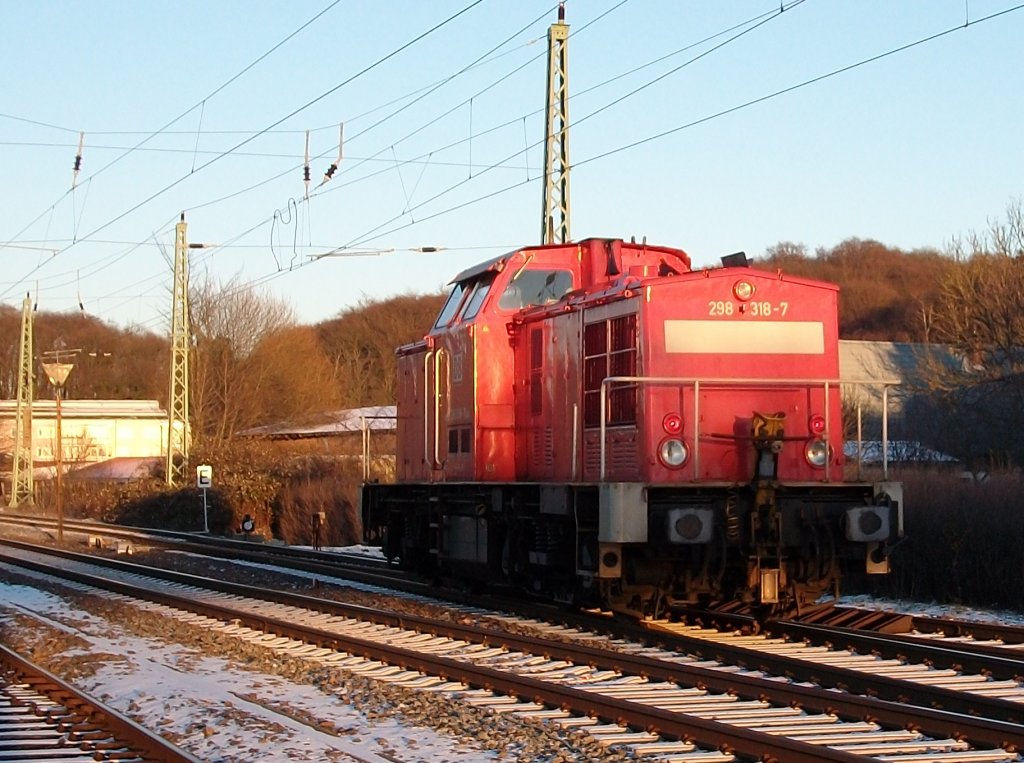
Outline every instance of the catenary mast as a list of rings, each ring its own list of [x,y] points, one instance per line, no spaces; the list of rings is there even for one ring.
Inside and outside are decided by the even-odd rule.
[[[564,21],[564,3],[559,3],[557,23],[550,25],[548,35],[548,50],[543,203],[541,244],[563,243],[570,240],[569,165],[568,142],[568,46],[569,27]]]
[[[187,225],[182,212],[181,219],[176,225],[171,337],[170,380],[168,398],[168,418],[166,464],[166,483],[169,487],[184,484],[187,466],[189,437],[189,380],[188,361],[190,337],[188,302],[188,248],[186,238]]]
[[[19,371],[17,387],[17,401],[11,487],[10,507],[15,508],[24,502],[30,504],[34,501],[33,460],[32,438],[33,422],[32,418],[34,383],[33,334],[33,308],[31,299],[27,294],[23,302],[19,360]]]

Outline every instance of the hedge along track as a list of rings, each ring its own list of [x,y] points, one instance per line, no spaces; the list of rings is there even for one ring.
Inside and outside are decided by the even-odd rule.
[[[69,761],[119,761],[123,763],[200,763],[197,759],[96,700],[76,690],[71,686],[0,644],[0,761],[52,760]]]
[[[1024,741],[1024,727],[964,717],[746,675],[701,667],[676,654],[681,662],[571,645],[416,617],[393,615],[301,596],[274,594],[281,604],[251,598],[261,591],[219,582],[220,594],[208,589],[218,582],[119,563],[127,571],[101,578],[81,571],[90,562],[62,561],[57,572],[37,554],[3,554],[10,563],[150,601],[176,609],[172,616],[256,643],[401,686],[459,697],[463,702],[530,719],[546,720],[590,733],[604,745],[622,747],[657,760],[697,760],[858,761],[874,755],[895,761],[1019,761],[1013,748]],[[180,581],[170,586],[164,581],[136,574],[143,571]]]

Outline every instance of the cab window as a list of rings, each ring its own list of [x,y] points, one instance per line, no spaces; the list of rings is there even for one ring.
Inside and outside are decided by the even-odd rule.
[[[465,294],[465,284],[461,283],[457,283],[453,288],[440,313],[434,325],[434,328],[442,328],[450,323],[456,314]]]
[[[461,321],[468,321],[472,319],[477,315],[489,292],[494,279],[492,277],[479,279],[474,286],[471,295],[466,301],[465,307],[462,312],[461,317]]]
[[[522,271],[506,286],[499,301],[499,308],[506,310],[515,310],[538,305],[550,304],[558,301],[562,296],[573,288],[572,272],[567,270],[536,269]]]

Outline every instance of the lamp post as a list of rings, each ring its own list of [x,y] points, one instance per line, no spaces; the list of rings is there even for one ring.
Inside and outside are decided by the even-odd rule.
[[[63,447],[61,417],[61,403],[63,387],[74,365],[73,363],[64,363],[56,362],[43,362],[42,366],[50,383],[55,388],[56,402],[56,476],[55,480],[56,502],[58,521],[58,542],[63,543],[63,507],[62,482],[63,460]]]

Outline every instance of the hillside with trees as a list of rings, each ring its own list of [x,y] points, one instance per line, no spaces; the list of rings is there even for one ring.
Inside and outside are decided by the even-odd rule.
[[[886,246],[876,241],[850,238],[831,248],[819,247],[811,257],[804,245],[784,242],[769,248],[763,257],[755,261],[756,267],[781,270],[785,273],[836,283],[840,286],[840,336],[845,339],[914,342],[934,341],[932,328],[936,306],[940,302],[942,286],[962,265],[957,260],[932,249],[907,251]]]
[[[59,313],[40,311],[34,315],[34,343],[36,355],[60,347],[66,351],[79,350],[75,357],[75,368],[66,385],[66,396],[70,398],[107,399],[155,399],[162,402],[166,400],[169,376],[168,362],[169,348],[167,339],[151,332],[133,328],[118,328],[95,317],[82,313]],[[0,308],[0,399],[16,398],[19,361],[22,309],[3,304]],[[36,397],[49,398],[53,395],[46,388],[46,379],[37,370]]]
[[[444,293],[422,295],[407,294],[384,300],[363,299],[360,303],[344,310],[335,318],[317,324],[315,328],[321,347],[329,361],[338,384],[342,402],[347,407],[394,404],[396,397],[396,369],[395,348],[422,338],[435,321],[444,301]]]

